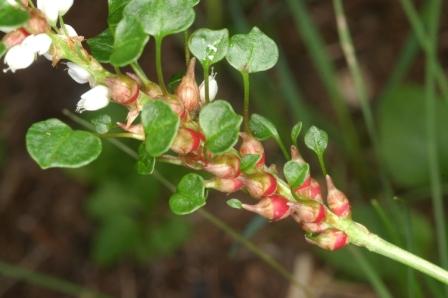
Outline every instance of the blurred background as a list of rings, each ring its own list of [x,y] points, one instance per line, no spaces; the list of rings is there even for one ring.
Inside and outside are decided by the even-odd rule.
[[[169,190],[152,177],[137,175],[133,160],[105,141],[103,154],[96,162],[80,170],[40,170],[26,153],[24,141],[27,128],[34,122],[55,117],[79,127],[62,114],[63,109],[74,111],[77,100],[86,89],[69,79],[61,62],[54,70],[45,59],[41,59],[29,69],[0,75],[0,274],[0,297],[95,297],[89,294],[64,294],[15,278],[8,278],[3,275],[13,269],[8,264],[51,275],[114,297],[289,297],[307,297],[285,278],[200,214],[183,217],[173,216],[168,209]],[[339,187],[348,194],[354,205],[354,218],[389,240],[439,264],[428,168],[424,79],[425,59],[399,1],[381,0],[345,0],[345,9],[377,129],[378,150],[374,150],[369,139],[352,79],[339,42],[332,2],[327,0],[201,0],[194,27],[229,28],[231,34],[248,32],[252,26],[258,26],[278,43],[281,57],[276,67],[268,73],[252,75],[252,110],[274,121],[285,140],[289,138],[289,130],[298,120],[303,121],[306,128],[313,124],[327,131],[330,137],[327,164]],[[396,263],[360,250],[345,249],[335,253],[326,253],[307,244],[299,227],[291,219],[270,225],[253,215],[228,208],[225,195],[211,192],[206,208],[278,261],[298,280],[316,293],[316,297],[445,297],[441,285]],[[104,30],[107,16],[107,1],[78,0],[64,19],[80,34],[90,39]],[[437,100],[437,146],[444,194],[448,191],[448,101]],[[241,113],[242,85],[240,76],[223,62],[216,67],[220,97],[230,101]],[[185,70],[182,36],[170,36],[164,44],[164,72],[167,79]],[[448,64],[448,14],[442,14],[438,51],[439,62],[446,71]],[[155,78],[153,43],[139,61],[151,78]],[[184,169],[160,165],[160,172],[174,184],[186,173]],[[285,162],[274,142],[266,142],[268,162],[280,165]],[[316,158],[301,145],[304,155],[313,166],[313,173],[322,181]],[[424,21],[429,17],[426,1],[416,1],[416,5]],[[119,120],[126,113],[113,105],[108,112]],[[97,114],[91,113],[82,116],[89,119]],[[444,3],[443,11],[448,12],[448,4]]]

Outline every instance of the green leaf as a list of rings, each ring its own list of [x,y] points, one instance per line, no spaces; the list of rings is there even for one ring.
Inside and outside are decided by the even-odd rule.
[[[275,139],[279,139],[279,135],[277,130],[273,123],[269,121],[269,120],[262,116],[257,114],[252,114],[251,118],[249,122],[249,127],[253,135],[258,139],[262,141],[268,139],[272,137]]]
[[[219,154],[227,151],[235,145],[238,140],[240,126],[243,120],[241,116],[236,114],[230,104],[223,100],[216,100],[205,106],[201,111],[199,117],[199,124],[206,137],[206,146],[212,153]]]
[[[13,29],[19,27],[28,21],[29,17],[29,13],[19,7],[15,7],[10,5],[6,0],[0,0],[0,27],[5,27],[12,30]]]
[[[226,202],[229,207],[236,209],[242,209],[242,204],[240,200],[233,198],[226,201]]]
[[[171,196],[169,201],[169,205],[172,212],[178,215],[183,215],[191,213],[195,211],[200,208],[206,204],[205,189],[204,182],[202,177],[196,174],[191,173],[184,176],[181,180],[176,189],[176,193]]]
[[[295,161],[291,160],[286,163],[283,170],[285,178],[292,189],[296,189],[298,187],[302,185],[309,176],[310,168],[308,164],[309,163],[299,163]]]
[[[292,144],[296,144],[297,142],[297,140],[301,132],[303,125],[304,124],[300,121],[294,125],[291,132],[291,138]]]
[[[108,0],[108,26],[111,33],[115,32],[115,30],[119,22],[122,20],[123,16],[123,11],[125,7],[130,1],[131,0]]]
[[[141,144],[139,147],[139,157],[136,165],[138,174],[143,175],[151,175],[154,171],[155,167],[156,159],[148,154],[146,151],[145,145]]]
[[[240,34],[231,36],[229,48],[226,58],[227,60],[233,67],[241,72],[253,73],[267,70],[273,67],[277,63],[279,55],[278,49],[275,42],[256,27],[255,27],[247,34]]]
[[[307,147],[313,151],[320,157],[322,156],[326,149],[328,144],[328,134],[324,131],[320,129],[315,126],[312,126],[307,132],[305,136],[305,143]]]
[[[192,7],[194,5],[193,1],[179,0],[131,0],[124,10],[124,16],[128,16],[135,19],[141,23],[146,33],[159,38],[184,31],[190,27],[193,22],[195,17],[195,13]]]
[[[159,100],[155,100],[150,102],[144,106],[142,111],[141,116],[145,131],[146,138],[145,142],[147,151],[151,156],[156,157],[161,155],[170,149],[178,130],[180,121],[178,115],[173,111],[169,105],[164,102]]]
[[[139,237],[139,228],[137,223],[131,218],[124,216],[117,216],[105,222],[101,225],[94,243],[93,250],[93,259],[101,265],[109,265],[117,261],[122,256],[131,252],[133,247],[138,243]]]
[[[226,55],[228,50],[229,40],[229,34],[227,29],[217,30],[203,29],[199,29],[192,34],[189,41],[189,48],[193,55],[200,61],[202,65],[208,66],[216,63],[223,59]]]
[[[110,63],[110,57],[112,53],[113,49],[114,40],[113,36],[109,30],[106,30],[101,33],[95,37],[88,39],[87,42],[90,48],[92,54],[95,59],[102,63]]]
[[[145,46],[149,39],[149,37],[143,30],[142,26],[134,18],[124,17],[121,21],[116,28],[115,33],[114,40],[115,40],[112,53],[110,57],[111,63],[116,66],[124,66],[136,61],[141,55],[143,51]]]
[[[26,137],[26,145],[29,153],[42,169],[59,167],[64,168],[76,168],[84,166],[92,162],[98,157],[102,150],[102,145],[100,139],[96,136],[86,131],[73,130],[67,125],[57,119],[51,119],[33,124],[28,130]]]
[[[2,58],[4,54],[5,54],[7,50],[5,44],[2,42],[0,42],[0,58]]]
[[[112,120],[110,116],[108,115],[102,114],[104,115],[100,115],[92,119],[91,122],[94,126],[97,133],[102,134],[108,133],[112,126]]]
[[[245,173],[249,171],[254,168],[260,157],[258,154],[246,154],[248,155],[244,155],[241,159],[240,166],[240,170]]]

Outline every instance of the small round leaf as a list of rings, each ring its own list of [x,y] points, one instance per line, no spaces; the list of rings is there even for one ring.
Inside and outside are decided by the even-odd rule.
[[[292,144],[296,144],[297,142],[297,140],[301,132],[303,124],[300,120],[299,122],[294,125],[291,131],[291,138]]]
[[[202,177],[196,174],[191,173],[184,176],[179,183],[176,189],[176,193],[171,196],[169,202],[169,206],[173,213],[180,215],[190,214],[200,208],[206,204],[205,190],[204,181]]]
[[[106,30],[94,37],[87,40],[87,44],[88,44],[92,54],[95,59],[102,63],[110,63],[110,55],[112,54],[114,41],[113,35],[111,34],[110,30]]]
[[[200,61],[202,65],[211,65],[216,63],[221,60],[226,56],[228,48],[229,42],[229,34],[227,29],[217,30],[203,29],[199,29],[192,34],[189,41],[189,48],[193,55]]]
[[[148,154],[147,152],[144,144],[139,145],[139,153],[138,160],[136,166],[138,174],[143,175],[150,175],[154,173],[155,167],[156,159]]]
[[[102,150],[101,140],[96,136],[91,133],[86,131],[72,130],[69,126],[57,119],[51,119],[33,124],[29,129],[26,135],[26,144],[28,152],[42,169],[55,168],[76,168],[84,166],[95,160],[98,157]]]
[[[245,173],[246,173],[255,167],[256,164],[260,158],[261,157],[257,154],[246,154],[248,155],[244,155],[241,159],[240,166],[240,170]]]
[[[279,139],[279,135],[277,130],[273,123],[264,117],[260,115],[256,114],[253,114],[249,122],[249,126],[252,133],[256,138],[263,141],[272,137],[275,139]]]
[[[4,27],[10,29],[18,28],[26,22],[29,18],[29,13],[24,10],[20,8],[10,5],[6,0],[0,0],[0,27]]]
[[[309,167],[308,163],[299,163],[295,161],[291,160],[286,163],[283,170],[285,178],[292,189],[296,189],[298,187],[302,185],[309,176],[310,167]]]
[[[242,209],[242,204],[240,200],[233,198],[228,200],[227,199],[226,204],[230,207],[236,209]]]
[[[312,126],[307,132],[305,136],[305,143],[308,148],[315,152],[318,156],[322,156],[326,149],[328,144],[328,134],[324,131],[320,129],[315,126]]]

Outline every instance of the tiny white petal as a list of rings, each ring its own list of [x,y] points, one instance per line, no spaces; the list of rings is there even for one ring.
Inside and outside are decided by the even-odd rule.
[[[90,73],[86,70],[80,66],[76,64],[71,62],[67,62],[68,69],[68,73],[73,80],[80,84],[88,83],[90,81],[91,77]]]
[[[98,85],[81,95],[81,98],[77,105],[76,111],[81,113],[84,111],[93,111],[101,109],[105,107],[109,104],[109,91],[107,87],[102,85]]]
[[[6,0],[8,3],[9,4],[12,6],[18,6],[18,4],[16,0]]]
[[[72,7],[74,0],[52,0],[55,1],[58,3],[58,14],[62,16],[66,14],[68,10]]]
[[[78,35],[74,28],[71,26],[67,24],[65,24],[65,29],[69,37],[77,37]]]
[[[215,99],[218,92],[218,86],[217,82],[215,78],[216,77],[216,73],[211,72],[213,73],[209,76],[209,97],[210,101],[213,101]],[[202,103],[205,103],[205,81],[203,81],[200,85],[199,87],[200,91],[200,98]]]
[[[27,47],[31,49],[34,53],[41,55],[43,55],[48,52],[52,43],[52,41],[50,37],[46,34],[44,33],[40,33],[42,34],[32,35],[26,37],[22,44]]]
[[[59,14],[59,1],[57,0],[37,0],[37,5],[38,9],[42,11],[46,17],[48,21],[52,24],[55,24],[58,18]]]
[[[9,49],[5,56],[4,61],[8,65],[8,69],[14,72],[20,69],[24,69],[30,66],[34,62],[35,58],[35,53],[29,48],[20,44]]]

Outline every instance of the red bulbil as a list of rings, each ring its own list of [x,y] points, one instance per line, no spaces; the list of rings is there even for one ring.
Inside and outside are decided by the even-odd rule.
[[[38,10],[31,10],[31,15],[28,21],[25,26],[26,30],[31,34],[36,34],[45,33],[49,31],[50,27],[44,15]]]
[[[201,133],[189,128],[180,128],[176,137],[171,147],[171,150],[179,154],[184,155],[197,151],[200,147],[201,142],[204,138]]]
[[[336,188],[330,176],[328,174],[326,177],[328,193],[327,198],[327,202],[329,207],[331,211],[335,213],[337,216],[345,218],[351,216],[351,206],[349,201],[345,194]]]
[[[192,58],[189,63],[186,75],[183,78],[176,91],[178,98],[183,104],[186,110],[190,112],[194,111],[198,109],[200,105],[200,95],[199,88],[196,82],[194,68],[195,70],[195,66],[196,58]]]
[[[260,157],[256,165],[258,167],[263,167],[265,163],[265,154],[263,146],[259,140],[255,139],[252,135],[245,133],[240,133],[241,137],[243,141],[240,147],[240,153],[242,156],[252,154],[256,154],[260,156]]]
[[[309,223],[320,224],[325,221],[326,215],[326,211],[324,206],[318,202],[310,200],[306,202],[300,202],[290,203],[291,208],[294,212],[294,217],[298,222],[305,223]]]
[[[239,177],[231,179],[227,179],[221,178],[216,179],[212,182],[210,187],[224,193],[232,193],[237,191],[241,189],[244,185],[243,179],[240,175]]]
[[[139,86],[137,82],[131,78],[125,75],[117,76],[106,78],[105,83],[109,89],[111,98],[116,102],[120,104],[127,105],[133,104],[138,99],[139,93]]]
[[[166,99],[166,102],[171,108],[179,117],[180,119],[185,120],[187,119],[187,115],[188,115],[186,110],[182,103],[176,98],[172,98],[174,97]]]
[[[245,182],[246,188],[250,195],[255,198],[260,198],[269,196],[273,194],[277,189],[277,182],[276,178],[272,175],[268,173],[264,172],[260,172],[255,174],[249,175],[245,178]]]
[[[204,170],[211,173],[216,176],[220,178],[234,178],[240,175],[240,161],[239,157],[234,154],[230,153],[226,153],[212,158],[204,167]]]
[[[326,230],[314,237],[306,238],[308,242],[309,242],[322,248],[327,250],[334,251],[342,248],[349,243],[349,239],[347,235],[343,232],[333,228],[331,228]]]
[[[302,185],[295,189],[295,194],[299,197],[301,197],[307,199],[311,199],[319,202],[323,202],[321,194],[321,191],[319,183],[314,179],[312,177],[308,177]]]
[[[275,194],[268,197],[262,199],[259,203],[255,205],[251,205],[243,204],[242,207],[246,210],[256,213],[272,221],[278,221],[283,219],[290,215],[290,208],[288,204],[288,200],[282,196],[277,194]]]

